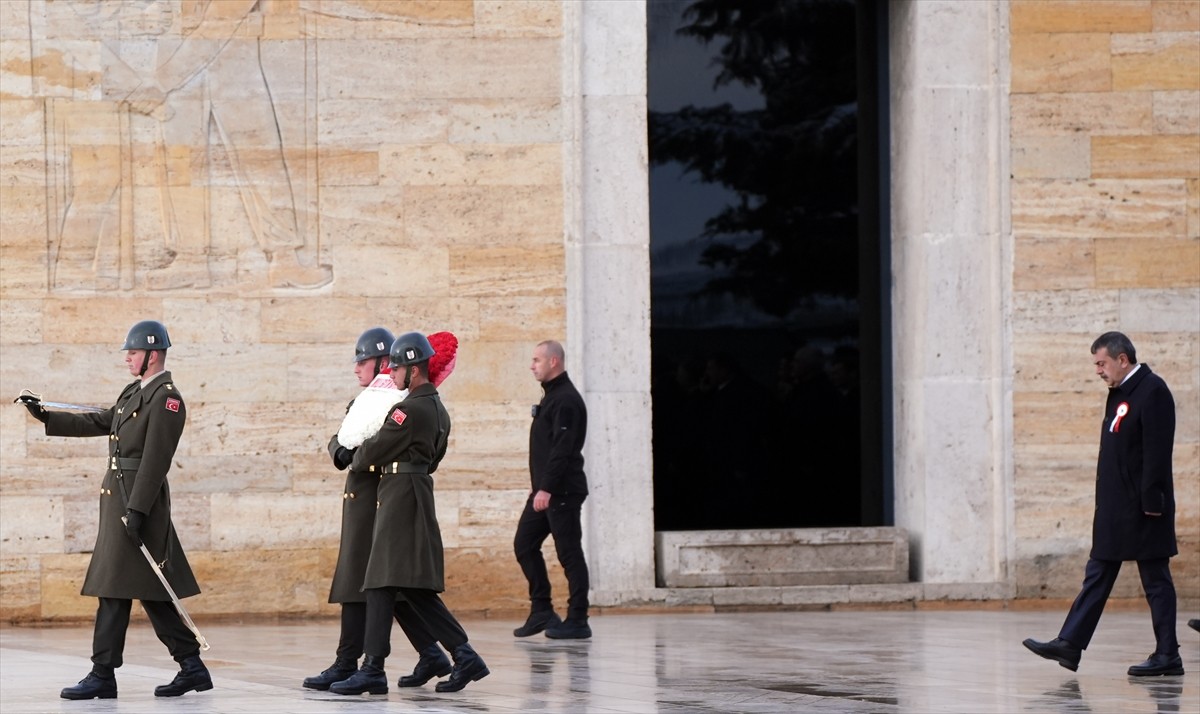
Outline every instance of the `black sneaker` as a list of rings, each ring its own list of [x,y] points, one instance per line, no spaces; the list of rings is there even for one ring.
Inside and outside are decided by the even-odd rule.
[[[558,626],[562,621],[558,615],[552,610],[544,610],[531,613],[522,627],[514,629],[513,633],[515,637],[527,637],[539,633],[551,626]]]
[[[545,628],[545,636],[554,639],[587,639],[592,637],[592,632],[586,620],[568,619],[556,625]]]

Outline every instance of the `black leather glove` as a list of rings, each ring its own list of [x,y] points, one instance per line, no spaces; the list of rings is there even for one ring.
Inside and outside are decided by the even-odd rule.
[[[48,414],[42,406],[39,398],[27,395],[23,395],[16,400],[20,401],[34,418],[43,423],[48,422]]]
[[[352,462],[355,450],[349,449],[340,445],[336,450],[333,459],[335,467],[339,470],[345,470]]]
[[[126,513],[124,518],[127,535],[133,540],[135,544],[140,546],[142,543],[140,532],[145,520],[145,514],[129,508]]]

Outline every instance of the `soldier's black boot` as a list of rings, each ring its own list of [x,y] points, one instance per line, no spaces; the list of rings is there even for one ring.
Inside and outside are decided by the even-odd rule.
[[[357,671],[358,667],[357,661],[341,657],[337,657],[334,663],[318,675],[303,679],[303,687],[318,690],[328,690],[332,684],[348,679]]]
[[[71,700],[89,700],[94,698],[103,699],[117,698],[118,694],[116,681],[112,669],[97,664],[88,675],[74,686],[61,689],[60,698]]]
[[[328,691],[343,695],[360,695],[364,693],[375,695],[382,695],[387,694],[388,690],[387,678],[384,669],[384,658],[367,655],[364,660],[362,666],[347,679],[331,684]]]
[[[202,692],[213,689],[212,679],[209,672],[198,654],[186,658],[180,662],[180,671],[169,684],[157,686],[154,691],[156,697],[178,697],[190,691]]]
[[[411,675],[402,676],[398,681],[398,687],[416,687],[424,685],[431,679],[445,676],[451,673],[452,667],[450,660],[442,651],[436,643],[421,651],[419,660]]]
[[[454,649],[453,653],[454,665],[449,678],[445,681],[439,682],[434,689],[438,692],[452,692],[461,690],[469,683],[486,677],[490,672],[482,658],[473,650],[469,644],[464,644]]]

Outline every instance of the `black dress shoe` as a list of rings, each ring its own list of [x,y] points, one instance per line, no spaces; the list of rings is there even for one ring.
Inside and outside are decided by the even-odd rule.
[[[559,625],[562,622],[559,616],[551,609],[531,613],[522,627],[514,629],[513,634],[517,637],[527,637],[543,631],[549,626]]]
[[[318,675],[303,679],[303,687],[318,690],[328,690],[332,684],[350,678],[358,669],[357,661],[338,657],[332,665]]]
[[[1189,619],[1187,624],[1191,628],[1196,631],[1200,631],[1200,619]]]
[[[452,673],[452,665],[450,660],[441,650],[436,643],[421,651],[419,660],[411,675],[401,676],[397,684],[401,688],[422,686],[435,677],[442,677]]]
[[[209,673],[198,654],[187,658],[180,662],[181,669],[170,683],[156,687],[153,694],[158,697],[178,697],[190,691],[202,692],[213,689],[212,679]]]
[[[367,655],[360,668],[351,675],[348,679],[331,684],[328,690],[332,693],[343,695],[360,695],[364,693],[372,695],[386,695],[388,691],[388,684],[386,674],[383,668],[384,664],[384,658]]]
[[[581,620],[569,618],[556,626],[546,627],[545,636],[554,639],[587,639],[592,637],[592,632],[586,620]]]
[[[1131,666],[1128,670],[1128,675],[1140,677],[1147,676],[1178,676],[1184,674],[1182,659],[1178,654],[1171,655],[1156,653],[1150,656],[1147,660],[1137,665]]]
[[[1057,661],[1060,665],[1072,671],[1076,671],[1081,658],[1081,650],[1062,638],[1056,638],[1049,642],[1042,642],[1031,639],[1024,640],[1023,645],[1036,654],[1044,658]]]
[[[489,675],[490,671],[480,656],[467,644],[463,644],[455,649],[453,653],[454,663],[453,669],[448,679],[437,684],[435,688],[436,692],[453,692],[461,690],[469,683],[483,678]]]
[[[76,685],[62,689],[60,693],[61,698],[70,700],[111,699],[117,698],[118,694],[115,678],[104,678],[99,676],[94,672],[90,672],[85,678],[79,681]]]

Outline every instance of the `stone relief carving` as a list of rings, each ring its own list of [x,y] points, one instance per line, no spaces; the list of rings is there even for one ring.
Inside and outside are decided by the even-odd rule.
[[[58,68],[54,73],[34,71],[46,98],[50,289],[200,289],[231,284],[278,288],[318,288],[333,281],[332,267],[320,264],[316,212],[315,128],[308,126],[315,114],[313,45],[305,39],[277,44],[274,54],[264,52],[262,9],[258,0],[122,0],[46,2],[44,31],[34,39],[35,66]],[[277,65],[268,80],[268,53]]]

